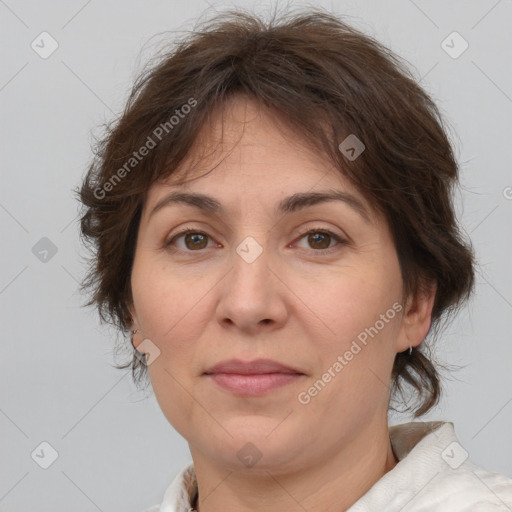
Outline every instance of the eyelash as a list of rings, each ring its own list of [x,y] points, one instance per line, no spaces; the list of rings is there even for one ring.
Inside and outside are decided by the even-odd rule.
[[[331,247],[324,249],[311,249],[308,251],[320,257],[322,254],[329,253],[337,249],[341,246],[347,245],[348,241],[331,231],[323,228],[312,228],[300,233],[299,234],[299,240],[310,234],[315,234],[319,233],[330,237],[338,243]],[[211,240],[211,237],[205,232],[192,228],[187,228],[177,233],[169,240],[164,243],[164,248],[173,252],[177,252],[179,251],[187,253],[201,252],[203,248],[195,251],[191,250],[185,250],[174,247],[172,247],[176,240],[190,233],[198,234],[206,236]]]

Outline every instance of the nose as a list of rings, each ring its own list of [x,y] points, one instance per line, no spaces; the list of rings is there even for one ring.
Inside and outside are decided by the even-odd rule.
[[[255,335],[262,331],[266,332],[280,328],[285,324],[288,313],[286,298],[287,288],[279,276],[279,271],[276,264],[265,249],[253,260],[244,253],[244,249],[248,248],[253,252],[256,248],[253,240],[252,244],[239,246],[237,251],[233,252],[233,266],[220,284],[220,297],[216,313],[218,321],[222,327],[236,329],[247,334]]]

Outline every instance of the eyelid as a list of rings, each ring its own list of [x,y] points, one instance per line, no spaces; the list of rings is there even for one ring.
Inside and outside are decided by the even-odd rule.
[[[165,240],[163,244],[163,248],[168,248],[178,239],[190,233],[205,235],[209,240],[214,241],[212,236],[207,232],[203,230],[197,228],[189,227],[185,227],[172,235],[168,236]],[[182,252],[186,252],[190,253],[195,252],[202,252],[200,251],[192,251],[190,250],[186,251],[182,249],[176,248],[176,250],[181,250]]]
[[[337,233],[330,229],[326,228],[313,226],[300,230],[298,236],[292,244],[296,243],[297,239],[299,241],[307,235],[315,233],[320,233],[325,234],[329,236],[337,242],[334,246],[323,249],[305,249],[307,252],[319,255],[325,254],[340,248],[340,246],[345,246],[349,244],[349,239],[344,235]]]
[[[298,229],[298,235],[303,236],[307,234],[318,232],[326,233],[340,239],[348,239],[348,237],[342,233],[338,233],[331,229],[326,227],[318,226],[309,226],[307,227]]]

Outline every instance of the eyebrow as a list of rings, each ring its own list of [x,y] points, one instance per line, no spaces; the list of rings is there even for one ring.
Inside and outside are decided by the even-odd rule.
[[[320,203],[336,201],[340,201],[348,205],[354,210],[368,223],[370,223],[370,216],[367,209],[359,199],[353,195],[344,191],[334,190],[317,192],[306,192],[296,193],[281,200],[275,208],[275,214],[280,215],[295,212]],[[221,203],[216,199],[205,194],[197,193],[180,192],[176,191],[169,194],[160,200],[153,208],[149,216],[150,217],[163,208],[169,206],[180,204],[188,205],[212,214],[223,215],[225,211]]]

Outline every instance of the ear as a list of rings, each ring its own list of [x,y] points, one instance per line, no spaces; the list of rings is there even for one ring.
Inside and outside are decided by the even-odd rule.
[[[437,287],[435,283],[431,283],[415,296],[409,296],[407,299],[401,321],[400,331],[396,343],[396,352],[402,352],[413,346],[417,346],[421,344],[425,338],[431,325],[432,317],[432,311],[436,294]]]

